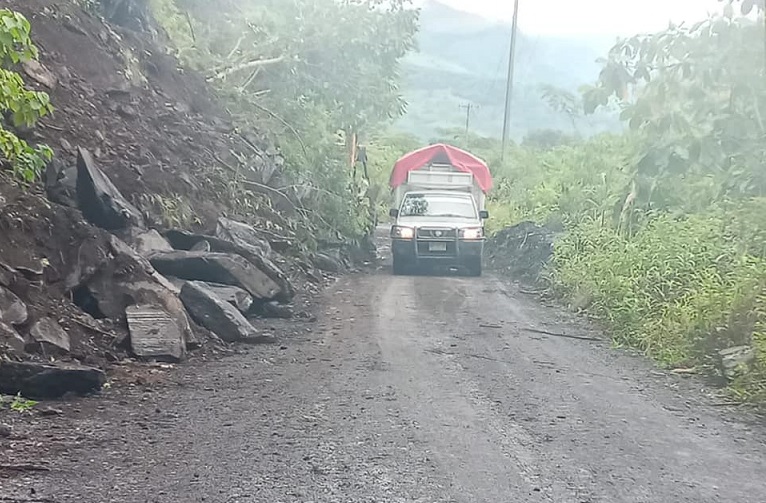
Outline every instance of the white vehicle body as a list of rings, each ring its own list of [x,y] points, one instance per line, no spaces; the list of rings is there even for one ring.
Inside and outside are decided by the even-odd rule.
[[[398,274],[424,263],[439,263],[449,266],[467,269],[471,275],[480,276],[482,268],[481,260],[484,242],[484,219],[488,217],[485,209],[486,197],[472,174],[459,171],[450,165],[431,164],[420,169],[410,171],[406,182],[395,189],[391,217],[396,218],[391,231],[394,273]]]

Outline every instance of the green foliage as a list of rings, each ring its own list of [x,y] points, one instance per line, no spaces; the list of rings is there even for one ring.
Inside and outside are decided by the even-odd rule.
[[[672,27],[659,34],[630,38],[611,49],[597,84],[584,90],[583,102],[587,111],[617,104],[632,130],[620,137],[604,136],[557,146],[541,141],[511,148],[501,165],[495,147],[484,151],[496,177],[496,189],[490,200],[492,230],[529,219],[568,231],[557,244],[548,277],[552,290],[578,309],[601,321],[611,331],[617,343],[638,348],[668,366],[696,366],[715,370],[718,350],[741,345],[753,347],[757,357],[733,383],[733,391],[743,398],[766,403],[766,217],[766,128],[766,96],[763,21],[735,17],[733,8],[691,27]],[[556,95],[555,107],[572,102]],[[743,12],[749,12],[754,2],[742,2]],[[468,142],[481,149],[475,138]]]
[[[38,403],[38,402],[24,398],[20,393],[10,399],[0,397],[0,408],[8,404],[9,409],[15,413],[24,414],[29,413]]]
[[[751,20],[719,16],[690,27],[674,27],[655,35],[634,37],[613,48],[601,74],[599,83],[585,92],[586,108],[593,109],[614,97],[622,99],[624,119],[647,140],[635,172],[636,204],[645,208],[666,209],[678,205],[682,200],[676,190],[676,182],[683,178],[686,185],[698,187],[715,198],[757,196],[766,194],[766,173],[762,168],[766,158],[766,88],[764,84],[764,59],[763,28]]]
[[[33,148],[8,128],[31,127],[41,117],[53,111],[48,96],[44,93],[27,90],[20,75],[7,67],[37,59],[37,50],[30,38],[30,24],[22,15],[7,9],[0,9],[0,115],[0,154],[8,163],[17,177],[27,182],[32,182],[38,178],[45,165],[52,158],[53,154],[49,147],[42,145]]]
[[[153,11],[172,39],[180,56],[188,65],[204,72],[229,103],[229,109],[243,128],[255,128],[272,132],[277,137],[286,160],[285,171],[289,179],[288,187],[282,187],[312,224],[309,234],[319,233],[319,239],[352,238],[370,231],[372,222],[367,180],[353,179],[348,142],[338,143],[339,133],[349,141],[354,134],[373,131],[403,114],[406,106],[399,90],[399,62],[414,46],[414,37],[417,27],[417,11],[411,8],[409,0],[302,0],[287,2],[280,0],[230,0],[223,2],[210,2],[206,0],[152,0]]]

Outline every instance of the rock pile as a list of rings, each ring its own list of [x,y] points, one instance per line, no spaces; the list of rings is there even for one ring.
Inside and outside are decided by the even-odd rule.
[[[273,250],[270,240],[283,241],[246,223],[220,217],[210,233],[196,234],[188,231],[148,229],[140,213],[122,195],[86,150],[78,149],[77,170],[69,173],[76,190],[71,196],[88,223],[71,224],[87,228],[86,238],[76,244],[76,258],[53,265],[44,259],[38,270],[24,263],[0,263],[0,353],[6,355],[6,361],[0,363],[1,392],[22,392],[42,396],[58,396],[67,391],[83,392],[97,390],[101,381],[95,369],[75,366],[58,367],[17,362],[27,354],[62,357],[72,353],[76,345],[57,319],[42,310],[33,314],[22,298],[29,297],[29,288],[52,288],[54,284],[90,317],[79,323],[94,331],[113,335],[116,344],[133,356],[142,359],[171,362],[182,361],[188,350],[200,347],[206,334],[226,342],[270,342],[274,336],[260,334],[247,319],[254,316],[286,317],[292,313],[288,305],[295,294],[293,283],[276,263],[284,260]],[[57,381],[52,375],[61,375],[61,383],[45,391],[45,383]],[[110,322],[113,331],[101,328],[100,321]]]
[[[507,274],[520,280],[534,283],[540,280],[546,266],[553,254],[553,247],[556,235],[552,230],[529,221],[525,221],[501,230],[489,239],[486,249],[488,267]]]

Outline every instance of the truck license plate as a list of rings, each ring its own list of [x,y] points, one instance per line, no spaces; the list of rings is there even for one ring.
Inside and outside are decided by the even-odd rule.
[[[436,242],[432,243],[429,243],[429,251],[436,252],[445,252],[447,249],[447,243],[441,242]]]

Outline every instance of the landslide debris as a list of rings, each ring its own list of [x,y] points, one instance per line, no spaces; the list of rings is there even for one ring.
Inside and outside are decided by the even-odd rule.
[[[40,51],[40,61],[20,68],[28,86],[49,93],[56,111],[33,128],[17,132],[30,142],[49,144],[55,153],[41,184],[21,188],[0,165],[0,372],[3,393],[23,392],[44,398],[97,391],[105,382],[101,375],[114,363],[129,358],[178,362],[207,342],[266,339],[247,320],[261,316],[286,317],[295,294],[312,290],[322,279],[291,229],[290,218],[278,212],[268,199],[275,189],[246,193],[266,204],[242,205],[243,187],[285,186],[282,174],[283,159],[267,133],[237,130],[202,77],[181,67],[163,46],[162,36],[141,2],[105,2],[111,24],[71,0],[9,0],[3,5],[23,13],[32,23],[34,40]]]

